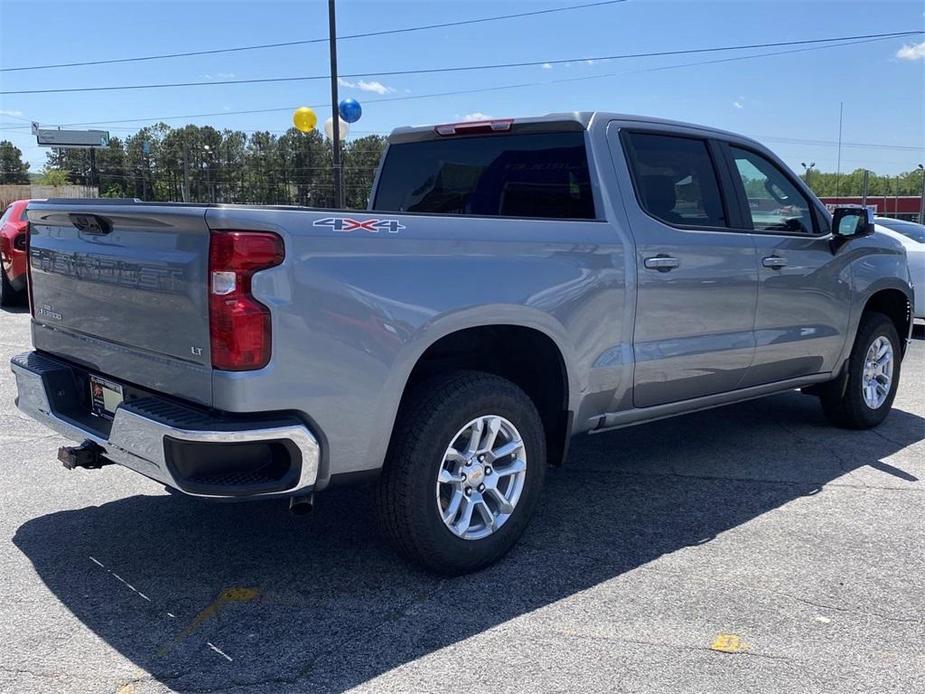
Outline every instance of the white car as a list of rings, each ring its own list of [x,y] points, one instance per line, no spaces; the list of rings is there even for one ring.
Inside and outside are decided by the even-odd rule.
[[[897,219],[877,217],[875,220],[876,230],[900,241],[906,249],[910,272],[914,286],[914,318],[925,319],[925,225]]]

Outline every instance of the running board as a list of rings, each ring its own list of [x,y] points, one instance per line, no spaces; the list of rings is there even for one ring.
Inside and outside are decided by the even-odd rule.
[[[590,433],[599,433],[615,429],[659,420],[682,414],[686,414],[750,400],[773,394],[832,380],[833,373],[820,373],[758,386],[671,403],[644,408],[638,408],[605,414],[595,418],[597,422],[592,425]]]

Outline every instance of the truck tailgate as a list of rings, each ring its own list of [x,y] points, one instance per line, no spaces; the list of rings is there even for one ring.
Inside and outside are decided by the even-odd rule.
[[[52,201],[30,205],[30,264],[34,312],[33,337],[35,348],[73,360],[103,375],[206,404],[211,404],[211,372],[207,285],[209,246],[209,232],[202,207],[147,204],[110,204],[100,201]]]

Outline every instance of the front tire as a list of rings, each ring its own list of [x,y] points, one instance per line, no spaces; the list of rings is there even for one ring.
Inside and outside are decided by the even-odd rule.
[[[520,537],[538,501],[545,475],[546,455],[543,425],[534,403],[517,385],[503,378],[482,372],[460,371],[423,382],[414,388],[401,407],[380,481],[377,500],[379,519],[385,536],[402,556],[431,570],[452,576],[481,569],[503,556]]]
[[[899,381],[901,365],[901,343],[893,322],[882,313],[870,312],[862,316],[857,335],[846,367],[847,375],[844,391],[833,383],[822,391],[820,399],[826,417],[834,424],[848,428],[863,429],[875,427],[885,419],[892,406]]]

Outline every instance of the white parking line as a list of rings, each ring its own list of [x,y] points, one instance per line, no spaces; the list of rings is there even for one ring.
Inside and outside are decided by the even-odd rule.
[[[148,596],[137,589],[94,557],[87,555],[90,560],[101,568],[105,570],[117,580],[143,599],[149,602],[153,602]],[[206,642],[209,648],[231,662],[234,660],[211,642]],[[164,613],[172,619],[176,619],[176,615],[168,611]]]
[[[207,642],[208,647],[228,660],[229,662],[233,662],[233,659],[226,654],[221,650],[213,644],[211,642]]]

